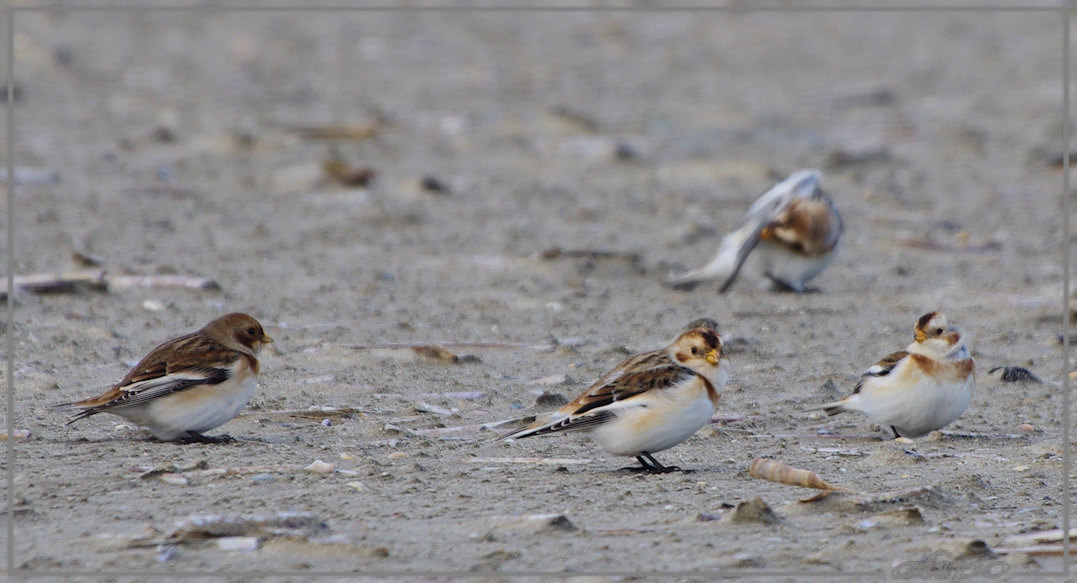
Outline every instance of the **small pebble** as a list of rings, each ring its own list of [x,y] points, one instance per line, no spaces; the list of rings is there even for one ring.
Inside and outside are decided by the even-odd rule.
[[[147,310],[153,312],[159,312],[165,310],[165,305],[162,301],[153,299],[147,299],[142,302],[142,307]]]
[[[422,189],[428,192],[443,194],[447,194],[450,193],[450,189],[442,181],[435,177],[430,175],[422,177],[421,184]]]
[[[756,555],[745,552],[741,552],[734,554],[730,566],[734,568],[754,568],[763,567],[764,563],[762,559]]]
[[[632,145],[625,142],[620,142],[616,144],[615,155],[616,159],[624,161],[637,159],[639,155],[635,148]]]
[[[568,403],[568,399],[564,396],[558,393],[545,391],[536,398],[535,405],[539,407],[548,408],[559,407]]]
[[[722,523],[749,523],[776,524],[782,520],[759,496],[751,500],[738,502],[733,511],[723,516]]]
[[[1003,382],[1027,382],[1031,383],[1042,384],[1042,382],[1039,378],[1026,368],[1015,366],[1003,366],[993,368],[988,371],[988,374],[999,372],[999,380]]]
[[[223,551],[235,551],[248,552],[256,550],[261,546],[258,538],[249,536],[233,536],[231,537],[223,537],[217,539],[217,547]]]
[[[12,438],[18,439],[25,438],[30,436],[30,431],[27,429],[15,429],[11,434]],[[10,436],[6,430],[0,430],[0,440],[5,440]]]
[[[335,469],[335,464],[329,463],[319,459],[313,462],[304,468],[304,470],[314,473],[325,474],[332,473]]]
[[[154,558],[157,562],[165,562],[171,560],[175,556],[177,549],[177,545],[162,545],[159,551]]]
[[[1035,426],[1031,424],[1027,423],[1023,423],[1018,425],[1014,429],[1014,433],[1029,433],[1034,432],[1037,430]]]
[[[332,421],[328,418],[326,418],[321,421],[321,425],[328,427],[332,426]]]
[[[275,481],[275,476],[267,473],[262,473],[251,476],[251,480],[256,483],[271,483]]]

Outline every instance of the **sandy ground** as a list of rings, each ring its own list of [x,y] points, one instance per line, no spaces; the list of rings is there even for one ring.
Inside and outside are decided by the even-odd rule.
[[[30,436],[17,439],[14,565],[33,572],[158,571],[291,571],[273,580],[304,580],[306,571],[674,572],[700,580],[725,570],[889,573],[931,555],[951,569],[1048,572],[1062,568],[1058,556],[1027,554],[1013,535],[1062,526],[1059,171],[1061,30],[1052,13],[97,13],[19,13],[16,22],[16,165],[29,171],[15,198],[16,273],[73,271],[72,252],[95,256],[111,274],[175,274],[215,279],[220,291],[149,288],[17,296],[16,417]],[[538,413],[543,392],[571,398],[626,355],[663,346],[684,323],[701,316],[716,317],[728,342],[734,371],[713,424],[658,459],[696,471],[653,476],[617,472],[628,460],[608,457],[586,437],[564,436],[496,444],[477,424]],[[101,415],[68,427],[44,405],[101,392],[152,347],[231,310],[260,318],[277,342],[263,360],[262,387],[244,415],[218,429],[239,440],[226,446],[159,443],[117,417]],[[743,284],[721,297],[711,285],[686,293],[661,287],[664,277],[705,262],[753,199],[777,179],[801,167],[819,167],[848,224],[843,249],[812,295],[761,293]],[[909,342],[916,317],[939,307],[965,328],[980,372],[972,404],[946,435],[900,445],[855,413],[827,420],[802,409],[849,390],[865,367]],[[754,457],[774,457],[857,492],[804,505],[808,490],[752,479],[746,469]],[[158,545],[182,519],[215,512],[257,539]],[[326,177],[322,163],[334,155],[375,175],[365,187],[346,187]],[[309,512],[281,536],[248,529],[250,516]],[[777,519],[729,523],[732,507],[759,495]],[[1044,384],[1003,383],[985,372],[1000,365],[1023,365]],[[453,365],[386,344],[442,344],[463,359]],[[351,138],[331,140],[300,129],[351,126]],[[303,469],[317,459],[335,466],[325,474]]]

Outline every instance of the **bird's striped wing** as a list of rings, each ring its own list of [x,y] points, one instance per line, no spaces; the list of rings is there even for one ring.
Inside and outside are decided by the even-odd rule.
[[[653,391],[665,389],[690,380],[696,376],[695,372],[674,362],[663,355],[662,362],[639,370],[622,371],[614,377],[603,382],[597,382],[589,389],[559,411],[565,417],[538,430],[535,434],[578,430],[590,428],[612,420],[616,415],[616,409],[631,402],[634,397]]]
[[[868,368],[866,372],[862,375],[862,379],[853,390],[853,394],[859,393],[862,387],[865,378],[887,376],[894,370],[899,363],[910,354],[906,351],[902,350],[891,353],[883,358],[875,364]]]

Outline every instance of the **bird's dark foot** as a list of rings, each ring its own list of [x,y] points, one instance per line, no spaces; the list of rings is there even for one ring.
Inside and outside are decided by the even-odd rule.
[[[226,434],[222,434],[215,436],[206,436],[200,433],[192,431],[188,431],[186,436],[175,441],[182,443],[192,443],[215,444],[235,443],[238,440]]]
[[[764,273],[765,276],[772,284],[774,292],[793,293],[822,293],[820,288],[800,286],[794,286],[776,277],[769,273]]]
[[[662,282],[663,286],[679,291],[690,291],[695,289],[703,282],[697,281],[685,281],[667,280]]]
[[[633,467],[632,469],[638,471],[645,471],[654,474],[661,474],[679,471],[686,471],[676,466],[665,466],[660,463],[647,452],[643,452],[635,457],[642,466],[638,468]]]

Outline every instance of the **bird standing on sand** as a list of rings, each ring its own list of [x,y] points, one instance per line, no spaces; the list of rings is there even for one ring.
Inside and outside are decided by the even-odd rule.
[[[564,407],[498,439],[514,439],[566,431],[587,430],[605,451],[617,456],[635,456],[642,467],[637,469],[659,474],[680,469],[660,464],[651,454],[680,444],[710,421],[718,402],[719,392],[726,384],[730,367],[714,320],[705,318],[696,320],[687,325],[670,345],[662,349],[633,356],[623,361]]]
[[[861,411],[877,424],[890,427],[896,437],[917,437],[938,429],[956,420],[968,407],[975,384],[975,365],[959,329],[940,312],[934,311],[920,317],[915,326],[915,340],[903,350],[888,355],[866,371],[850,395],[839,400],[812,407],[806,410],[823,410],[829,415],[850,411]]]
[[[209,438],[201,434],[231,420],[246,406],[256,390],[259,367],[257,356],[264,345],[273,342],[256,319],[246,314],[231,313],[214,320],[198,331],[173,339],[158,346],[148,354],[117,384],[103,394],[83,400],[49,406],[50,411],[80,410],[69,423],[103,412],[119,415],[149,429],[157,439],[167,441],[177,440],[205,442],[228,441],[228,437]]]

